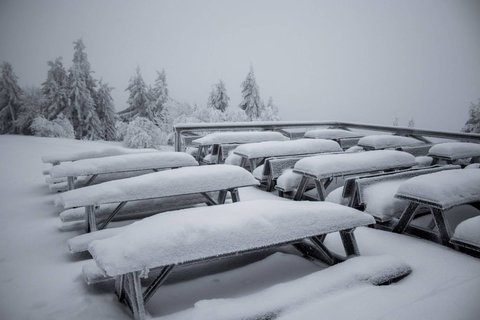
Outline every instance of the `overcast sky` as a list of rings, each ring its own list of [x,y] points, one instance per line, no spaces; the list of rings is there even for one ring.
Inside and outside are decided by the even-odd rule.
[[[403,126],[413,117],[418,128],[458,131],[466,121],[469,104],[480,99],[480,0],[317,1],[262,1],[258,0],[216,1],[122,1],[0,0],[0,60],[11,62],[21,85],[39,85],[46,79],[47,61],[61,55],[67,68],[71,65],[74,39],[83,38],[95,78],[101,78],[115,88],[113,94],[117,110],[125,109],[128,93],[124,91],[135,68],[139,66],[147,83],[153,83],[156,70],[165,69],[171,96],[180,101],[205,105],[212,84],[221,79],[225,82],[231,101],[230,107],[237,107],[241,100],[240,85],[253,64],[262,97],[265,101],[272,96],[284,120],[339,120],[391,125],[396,116]]]

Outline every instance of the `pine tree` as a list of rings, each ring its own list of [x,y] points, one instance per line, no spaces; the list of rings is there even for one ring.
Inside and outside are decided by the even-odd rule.
[[[409,120],[408,125],[409,128],[414,128],[415,126],[415,121],[413,117]]]
[[[49,61],[48,64],[50,68],[47,74],[47,80],[42,85],[42,92],[45,98],[43,108],[43,112],[46,118],[49,120],[56,118],[58,114],[62,113],[71,118],[71,110],[69,110],[68,85],[68,77],[62,62],[62,58],[60,57],[53,61]]]
[[[166,75],[163,69],[161,73],[157,71],[157,77],[155,81],[154,86],[149,91],[149,98],[150,102],[148,103],[147,110],[146,114],[148,119],[149,119],[158,126],[162,125],[166,121],[164,112],[165,106],[169,98],[168,89],[166,79]]]
[[[254,120],[259,118],[262,110],[262,105],[261,100],[259,94],[259,89],[256,83],[253,67],[250,67],[250,70],[245,80],[242,84],[242,94],[243,100],[239,106],[246,113],[250,120]]]
[[[225,112],[228,107],[230,98],[228,96],[226,92],[225,84],[221,80],[216,84],[215,84],[209,97],[209,99],[207,105],[208,106],[218,110],[222,112]]]
[[[18,77],[14,74],[12,66],[9,63],[5,62],[1,65],[0,92],[0,134],[9,133],[18,133],[17,122],[18,114],[23,103],[24,94],[17,82]]]
[[[116,121],[116,115],[114,109],[113,100],[111,94],[113,88],[109,87],[107,83],[103,83],[100,80],[98,90],[96,94],[96,98],[95,100],[97,104],[96,107],[97,113],[101,123],[103,129],[103,133],[102,138],[106,140],[111,141],[115,140],[116,136],[116,129],[115,125]]]
[[[130,92],[129,97],[127,101],[129,106],[124,110],[123,110],[118,113],[122,120],[130,122],[135,116],[147,117],[147,109],[151,100],[149,96],[148,91],[140,71],[140,67],[137,67],[135,75],[130,78],[129,84],[126,90]]]
[[[276,106],[273,102],[273,98],[271,97],[270,96],[267,105],[264,107],[260,116],[260,120],[269,121],[276,121],[280,120],[279,112],[277,107]]]
[[[471,103],[471,105],[469,109],[469,117],[467,121],[462,129],[463,132],[480,133],[480,98],[477,104]]]
[[[103,137],[101,125],[95,106],[95,89],[96,83],[91,74],[90,65],[87,59],[87,55],[84,51],[85,47],[82,40],[80,39],[74,42],[74,53],[73,64],[69,71],[69,77],[68,81],[70,106],[72,124],[75,130],[76,138],[86,138],[91,140],[100,139]]]
[[[42,107],[44,104],[44,97],[40,88],[34,87],[30,87],[23,89],[24,95],[23,103],[20,108],[17,118],[16,124],[19,133],[26,134],[32,134],[30,127],[34,119],[42,114]]]

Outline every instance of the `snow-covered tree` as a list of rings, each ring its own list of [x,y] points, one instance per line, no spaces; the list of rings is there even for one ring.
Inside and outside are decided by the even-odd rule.
[[[158,126],[162,126],[166,121],[165,116],[164,109],[169,97],[168,89],[166,79],[166,75],[164,69],[160,72],[157,71],[157,77],[153,86],[149,91],[149,98],[150,100],[148,105],[146,114],[148,118]]]
[[[32,122],[30,128],[35,136],[50,137],[71,138],[71,139],[75,138],[73,127],[67,118],[61,113],[55,119],[49,120],[41,116],[36,117]]]
[[[230,98],[228,96],[226,92],[225,84],[221,79],[218,83],[213,86],[207,105],[208,106],[223,112],[225,112],[228,107]]]
[[[150,102],[150,98],[148,92],[147,87],[144,81],[139,66],[136,69],[135,75],[130,78],[129,84],[126,90],[130,92],[129,97],[127,101],[129,106],[124,110],[123,110],[118,113],[122,120],[127,121],[131,121],[134,117],[138,116],[143,117],[148,117],[147,112],[147,108]]]
[[[42,114],[42,107],[44,104],[44,97],[40,88],[32,87],[27,88],[23,89],[24,95],[23,103],[20,108],[16,122],[16,125],[19,133],[26,134],[32,134],[30,127],[33,120],[34,119]]]
[[[11,64],[5,62],[1,65],[0,88],[0,134],[9,133],[18,133],[17,122],[18,114],[23,103],[24,95],[23,91],[19,86],[17,82],[17,77],[14,73]]]
[[[262,110],[262,105],[259,93],[259,89],[256,83],[253,67],[250,67],[250,70],[245,80],[242,84],[242,94],[243,100],[239,106],[246,113],[250,120],[254,120],[259,118]]]
[[[463,132],[480,133],[480,98],[477,104],[471,103],[469,110],[469,117],[464,126],[462,129]]]
[[[87,55],[84,51],[85,47],[82,40],[80,39],[74,42],[74,53],[73,64],[69,71],[69,76],[68,83],[69,91],[70,109],[72,116],[72,122],[77,138],[85,138],[91,140],[101,139],[103,135],[100,121],[96,109],[95,99],[94,101],[96,83],[91,74],[90,65],[87,58]]]
[[[116,129],[115,125],[116,119],[116,115],[114,109],[113,100],[111,95],[111,91],[113,88],[109,87],[107,83],[103,83],[100,80],[95,100],[96,102],[96,109],[103,131],[102,139],[112,141],[116,139]]]
[[[409,128],[414,128],[415,126],[415,121],[413,117],[409,120],[408,125]]]
[[[69,109],[68,86],[68,76],[63,65],[61,56],[53,61],[48,61],[49,68],[46,81],[42,85],[42,92],[45,98],[43,108],[43,113],[47,119],[54,119],[59,113],[63,113],[70,117],[71,117],[71,113]]]
[[[148,119],[144,117],[135,117],[128,125],[123,141],[125,146],[132,148],[159,148],[162,144],[166,144],[167,140],[167,136],[152,122]]]
[[[398,117],[395,117],[393,121],[392,125],[396,127],[399,126],[399,121]]]
[[[268,121],[276,121],[280,120],[279,112],[278,109],[274,103],[272,97],[269,97],[269,98],[268,102],[266,106],[262,108],[262,111],[260,115],[259,120]]]

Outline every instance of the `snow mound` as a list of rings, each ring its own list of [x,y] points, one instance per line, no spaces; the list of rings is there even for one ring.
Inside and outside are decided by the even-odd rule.
[[[232,152],[228,156],[225,160],[225,164],[233,165],[238,166],[240,166],[242,161],[242,157],[238,155],[237,155]]]
[[[364,147],[371,148],[375,150],[385,149],[390,148],[396,148],[412,146],[417,146],[424,145],[424,142],[414,138],[401,136],[391,135],[372,135],[361,138],[358,142],[358,145]]]
[[[89,250],[100,268],[110,277],[134,271],[147,270],[151,268],[194,261],[209,257],[214,257],[287,242],[346,229],[373,224],[375,220],[370,215],[348,207],[322,202],[299,202],[275,200],[256,200],[209,207],[201,207],[179,210],[147,218],[126,227],[122,233],[104,240],[93,241],[89,246]]]
[[[344,197],[343,196],[343,187],[338,187],[332,191],[326,196],[325,201],[339,204],[344,205],[348,205],[349,199]]]
[[[278,284],[258,292],[245,296],[235,298],[202,300],[196,303],[193,308],[165,317],[165,319],[206,319],[213,320],[220,319],[224,320],[245,319],[276,319],[286,313],[312,300],[312,298],[319,299],[323,296],[339,294],[343,291],[349,291],[356,287],[367,285],[377,285],[387,282],[392,279],[397,279],[407,275],[412,271],[411,267],[400,259],[387,255],[380,256],[359,256],[338,264],[291,281]]]
[[[218,132],[209,134],[201,138],[192,141],[193,144],[203,145],[224,144],[239,144],[259,142],[268,141],[279,141],[290,140],[280,133],[271,131],[239,131],[235,132]]]
[[[480,201],[480,170],[475,170],[453,169],[424,175],[412,178],[401,185],[396,193],[396,197],[403,198],[412,198],[421,201],[434,204],[445,210],[461,204],[472,203],[470,202]]]
[[[304,173],[319,179],[337,176],[368,172],[379,171],[398,168],[406,168],[415,165],[415,157],[408,153],[400,151],[388,150],[378,150],[374,151],[342,154],[326,154],[304,158],[298,161],[294,167],[294,172]]]
[[[452,240],[458,241],[478,247],[480,247],[480,216],[476,216],[463,221],[456,227],[453,237],[452,235]]]
[[[237,147],[234,151],[234,153],[250,159],[262,158],[278,156],[300,155],[305,154],[310,154],[330,152],[342,152],[342,149],[337,142],[331,140],[319,139],[298,139],[300,140],[280,141],[273,141],[263,142],[244,144]]]
[[[254,169],[252,173],[255,178],[260,181],[262,181],[264,178],[263,172],[264,172],[265,165],[263,164]]]
[[[426,167],[432,165],[433,161],[433,158],[429,156],[416,156],[415,158],[416,166],[419,167]]]
[[[258,181],[246,170],[240,167],[228,165],[209,165],[211,166],[190,167],[186,167],[147,174],[140,176],[107,182],[66,192],[58,196],[55,202],[65,208],[78,207],[90,205],[94,205],[163,197],[194,193],[216,191],[220,190],[246,186],[258,185]]]
[[[159,152],[155,149],[133,149],[118,147],[108,147],[96,150],[84,151],[72,153],[61,153],[43,156],[42,157],[42,161],[45,163],[52,163],[70,161],[75,161],[83,159],[96,158],[126,154],[135,153],[140,153]]]
[[[65,162],[51,168],[51,176],[57,178],[71,176],[77,177],[96,174],[100,174],[129,171],[135,171],[153,169],[162,169],[176,167],[197,166],[198,162],[189,154],[182,152],[149,152],[151,153],[128,154],[98,158],[84,159],[72,162]]]
[[[480,156],[480,144],[464,142],[449,142],[445,143],[440,143],[435,145],[431,147],[428,154],[429,156],[446,158],[452,160],[460,159],[465,158],[476,157]]]
[[[480,163],[473,163],[468,165],[464,168],[467,169],[476,169],[480,168]]]
[[[340,129],[316,129],[314,130],[310,130],[306,132],[304,136],[305,138],[322,139],[336,140],[340,139],[349,138],[355,138],[362,137],[362,135],[361,134],[346,130]]]
[[[302,178],[302,175],[297,173],[293,172],[293,169],[287,169],[278,177],[276,185],[276,189],[280,190],[284,192],[291,192],[295,190],[298,186]],[[313,181],[309,181],[307,185],[307,188],[315,186]]]

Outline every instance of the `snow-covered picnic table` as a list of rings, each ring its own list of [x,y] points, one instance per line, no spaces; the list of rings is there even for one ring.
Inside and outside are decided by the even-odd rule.
[[[300,180],[294,198],[296,200],[301,200],[310,179],[314,181],[320,201],[325,200],[325,190],[334,178],[383,171],[403,169],[411,167],[415,165],[415,157],[408,153],[400,151],[390,150],[379,150],[374,151],[355,153],[325,154],[304,158],[298,161],[295,165],[293,171],[292,178]],[[290,184],[286,180],[284,184]],[[280,184],[280,177],[278,183]]]
[[[440,143],[433,146],[429,150],[428,155],[434,159],[434,163],[437,163],[442,160],[448,163],[454,162],[455,160],[471,158],[471,162],[473,162],[479,158],[480,158],[480,144],[475,143],[461,142],[448,142],[444,143]]]
[[[57,179],[62,178],[67,178],[68,184],[68,189],[71,190],[75,188],[75,178],[82,176],[91,176],[84,186],[90,185],[99,174],[104,174],[151,170],[156,171],[166,169],[190,166],[197,166],[198,162],[189,154],[182,152],[150,152],[148,153],[127,154],[97,158],[84,159],[72,162],[65,162],[55,166],[50,171],[50,176]]]
[[[246,167],[248,163],[252,171],[256,168],[257,164],[262,162],[265,158],[274,157],[316,154],[323,153],[342,152],[342,149],[337,142],[331,140],[321,139],[298,139],[300,140],[278,141],[271,141],[245,144],[238,146],[234,151],[234,153],[242,158],[241,167]]]
[[[377,150],[392,149],[404,151],[411,153],[417,156],[420,155],[426,155],[428,151],[432,144],[426,143],[427,142],[415,138],[395,135],[370,135],[360,138],[357,144],[366,150]]]
[[[305,138],[318,139],[326,139],[333,140],[339,143],[343,150],[353,146],[357,144],[359,140],[363,135],[359,133],[354,132],[342,129],[335,129],[316,129],[307,131],[304,136]]]
[[[452,234],[444,213],[451,208],[461,205],[470,204],[480,210],[480,170],[456,169],[437,172],[419,176],[412,178],[401,184],[395,196],[400,199],[408,201],[408,206],[403,212],[397,224],[394,229],[395,232],[402,233],[406,231],[407,227],[412,228],[414,227],[409,225],[419,208],[427,208],[431,213],[438,229],[438,240],[445,245],[450,245],[450,239]]]
[[[159,152],[155,149],[134,149],[119,147],[106,147],[104,148],[99,148],[94,150],[74,152],[70,153],[60,153],[49,155],[42,156],[42,161],[45,163],[49,163],[53,165],[57,165],[63,162],[77,161],[83,159],[98,158],[119,155],[137,153],[144,153]]]
[[[269,141],[283,141],[290,140],[279,132],[269,131],[228,131],[226,132],[218,132],[212,133],[198,139],[193,140],[192,144],[198,146],[197,155],[197,160],[200,161],[208,148],[212,147],[213,150],[218,150],[217,153],[221,151],[223,145],[238,145],[247,143],[251,143]]]
[[[211,165],[213,166],[186,167],[163,171],[130,178],[107,182],[69,191],[57,196],[56,203],[64,208],[85,207],[85,211],[87,223],[87,232],[103,229],[129,201],[134,201],[193,194],[202,194],[209,205],[224,203],[227,192],[231,193],[233,202],[239,201],[238,188],[258,185],[258,181],[246,170],[237,166],[225,165]],[[96,220],[96,205],[119,203],[112,213],[98,226]],[[219,191],[219,196],[216,202],[208,193]]]
[[[110,277],[115,277],[117,296],[131,308],[135,319],[145,319],[144,305],[161,285],[176,266],[192,264],[292,244],[305,255],[331,265],[353,256],[360,255],[353,232],[356,227],[365,226],[375,223],[373,217],[352,208],[330,203],[306,202],[296,202],[276,200],[256,200],[211,207],[200,207],[181,210],[151,217],[128,226],[120,233],[106,239],[94,241],[89,245],[89,250],[101,272]],[[324,234],[339,232],[343,241],[346,257],[341,257],[333,253],[324,246],[323,241]],[[160,267],[160,272],[156,279],[142,292],[139,276],[147,276],[150,270]]]

